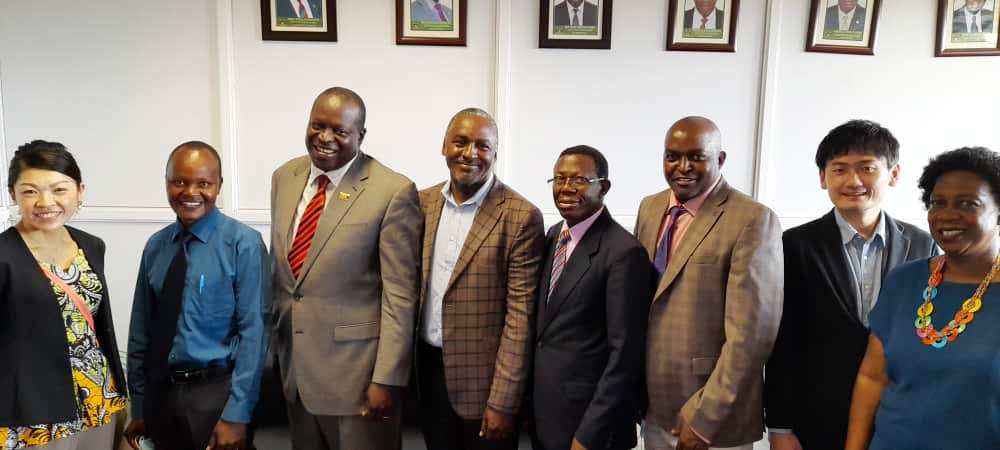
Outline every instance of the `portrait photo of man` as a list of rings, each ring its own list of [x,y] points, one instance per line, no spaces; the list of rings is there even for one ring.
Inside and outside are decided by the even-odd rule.
[[[556,2],[552,10],[553,24],[557,27],[571,26],[576,27],[596,27],[598,24],[598,16],[600,9],[598,2],[589,0],[553,0]]]
[[[322,19],[323,15],[322,5],[322,0],[275,0],[276,6],[276,14],[278,18],[299,19]]]
[[[703,30],[707,31],[716,30],[722,30],[725,22],[724,10],[719,7],[724,6],[724,2],[721,6],[717,0],[685,0],[685,10],[683,22],[683,28],[686,30]]]
[[[866,23],[866,9],[864,0],[828,0],[828,6],[825,14],[824,35],[828,32],[846,32],[863,33]]]
[[[413,25],[420,23],[453,23],[453,15],[452,0],[412,0],[410,3],[410,20]]]
[[[995,5],[993,0],[957,0],[954,4],[955,8],[953,12],[952,29],[952,34],[965,33],[992,33],[994,30],[994,11]]]

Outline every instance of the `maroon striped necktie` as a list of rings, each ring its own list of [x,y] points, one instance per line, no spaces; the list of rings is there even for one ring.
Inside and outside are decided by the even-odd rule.
[[[567,260],[568,244],[571,239],[571,235],[568,229],[561,232],[554,256],[553,266],[551,272],[549,290],[547,298],[550,297],[563,270],[566,264]]]
[[[326,189],[331,181],[324,173],[316,177],[317,190],[309,203],[300,220],[288,258],[294,279],[298,279],[322,213],[325,207]]]

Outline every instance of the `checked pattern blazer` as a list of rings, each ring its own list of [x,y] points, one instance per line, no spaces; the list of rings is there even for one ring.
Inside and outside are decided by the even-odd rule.
[[[543,218],[538,208],[495,178],[494,183],[479,209],[459,256],[443,299],[442,324],[444,373],[448,396],[455,412],[468,421],[481,418],[487,405],[497,411],[512,414],[518,413],[529,373],[531,357],[530,331],[544,242]],[[426,220],[422,254],[421,311],[427,298],[434,245],[444,201],[441,184],[420,191],[420,204]]]

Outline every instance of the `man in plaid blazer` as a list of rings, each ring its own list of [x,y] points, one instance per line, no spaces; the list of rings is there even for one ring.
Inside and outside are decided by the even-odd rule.
[[[728,185],[719,172],[725,160],[718,128],[711,120],[690,116],[675,123],[667,133],[663,164],[669,189],[642,199],[634,232],[652,258],[660,277],[649,313],[649,331],[646,349],[646,383],[649,401],[644,432],[646,450],[728,448],[748,449],[763,436],[763,367],[771,351],[777,333],[783,302],[783,265],[780,224],[774,212]]]
[[[450,120],[442,150],[450,172],[450,180],[420,191],[420,202],[426,223],[422,256],[423,268],[416,363],[425,442],[429,450],[486,449],[517,449],[518,439],[515,417],[519,412],[530,363],[529,324],[533,314],[539,266],[544,243],[543,220],[539,209],[497,179],[491,169],[497,153],[497,131],[495,121],[483,110],[472,108],[460,111]]]

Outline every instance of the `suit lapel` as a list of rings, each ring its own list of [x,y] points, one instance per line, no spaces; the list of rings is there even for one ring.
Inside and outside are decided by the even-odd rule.
[[[669,203],[670,191],[663,191],[655,196],[650,200],[649,213],[644,219],[646,221],[643,225],[641,234],[638,238],[650,256],[651,260],[655,259],[657,240],[666,210]]]
[[[887,231],[885,251],[886,250],[885,262],[882,268],[882,280],[884,281],[888,271],[906,261],[906,256],[908,253],[910,242],[909,238],[903,233],[903,228],[890,218],[888,214],[882,214],[886,222],[885,227]]]
[[[464,242],[461,252],[451,275],[446,292],[450,290],[455,281],[468,266],[472,259],[487,237],[498,223],[502,215],[501,207],[504,201],[505,190],[499,179],[494,179],[494,183],[489,193],[484,199],[476,215]]]
[[[823,218],[823,231],[818,248],[821,260],[827,262],[826,267],[830,268],[830,274],[835,293],[848,314],[858,320],[856,292],[853,288],[853,282],[841,239],[841,235],[832,211]]]
[[[546,301],[546,292],[539,292],[539,301],[547,303],[545,307],[545,315],[539,331],[540,337],[562,307],[568,300],[575,287],[589,270],[592,256],[598,252],[605,229],[610,218],[610,213],[605,209],[594,222],[574,249],[555,285],[555,289]]]
[[[678,275],[690,257],[712,229],[724,211],[723,205],[728,198],[731,189],[724,180],[720,180],[714,193],[710,194],[684,234],[675,254],[670,255],[669,261],[661,278],[654,297],[654,302],[663,294]]]
[[[420,301],[424,301],[429,282],[436,235],[444,203],[444,198],[439,189],[435,189],[431,192],[429,201],[426,206],[425,221],[425,229],[422,256],[422,277]]]
[[[297,288],[306,277],[311,267],[346,214],[361,195],[367,184],[371,160],[364,153],[359,153],[358,158],[345,175],[327,199],[324,211],[321,216],[306,258],[302,268],[302,274],[296,281]],[[346,197],[339,194],[346,193]]]

